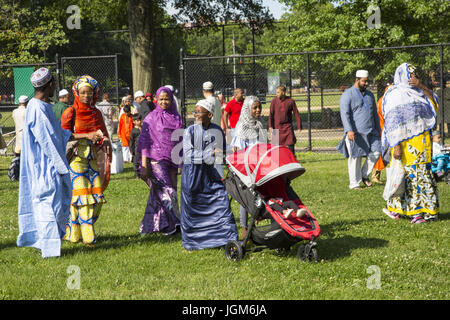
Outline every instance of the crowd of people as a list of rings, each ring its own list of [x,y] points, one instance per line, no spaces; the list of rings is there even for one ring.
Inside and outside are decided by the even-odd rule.
[[[68,105],[68,90],[61,90],[58,95],[59,102],[52,105],[50,101],[55,89],[55,79],[48,69],[42,68],[32,74],[31,81],[36,93],[23,109],[17,111],[23,119],[22,125],[19,199],[19,233],[17,245],[39,248],[43,257],[59,256],[62,239],[75,243],[79,242],[92,247],[96,242],[95,223],[106,200],[105,191],[109,183],[115,116],[119,123],[117,132],[124,152],[124,161],[133,163],[135,178],[144,180],[149,189],[148,201],[139,228],[141,236],[157,232],[167,235],[181,232],[182,244],[187,251],[218,247],[238,238],[238,232],[224,184],[223,161],[227,152],[235,152],[261,142],[268,142],[269,133],[274,143],[288,147],[295,154],[295,118],[297,131],[301,131],[301,120],[295,101],[286,94],[286,87],[280,85],[276,90],[276,96],[271,102],[267,126],[262,120],[262,102],[255,96],[244,96],[244,90],[236,87],[232,98],[227,104],[221,94],[217,95],[213,83],[205,82],[202,87],[203,99],[196,102],[194,114],[195,123],[184,130],[177,99],[172,86],[164,86],[158,89],[154,97],[141,91],[123,98],[118,111],[111,103],[108,94],[103,94],[101,102],[97,103],[100,93],[98,82],[87,74],[79,77],[72,86],[74,101],[72,106]],[[357,71],[354,85],[342,94],[340,105],[344,136],[338,148],[348,159],[349,189],[360,190],[362,182],[368,188],[380,178],[377,174],[370,176],[371,172],[380,171],[393,159],[401,159],[405,172],[405,191],[403,195],[389,199],[383,212],[393,219],[407,215],[414,224],[438,219],[439,205],[436,183],[431,169],[432,153],[432,131],[436,124],[437,99],[433,93],[420,82],[415,68],[405,63],[398,67],[393,84],[386,90],[377,107],[374,96],[368,89],[368,71],[362,70]],[[248,213],[240,206],[239,215],[242,238],[247,234]],[[298,207],[284,210],[284,215],[302,215]],[[177,195],[177,177],[181,174],[180,199]],[[368,158],[362,166],[362,157]]]

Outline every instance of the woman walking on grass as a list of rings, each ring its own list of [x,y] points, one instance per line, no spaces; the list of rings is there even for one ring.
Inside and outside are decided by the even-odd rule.
[[[396,70],[394,84],[385,94],[383,105],[383,112],[385,123],[382,135],[383,146],[389,146],[391,150],[391,165],[394,159],[401,160],[405,173],[405,191],[402,196],[392,197],[388,200],[383,212],[393,219],[398,219],[401,215],[410,218],[412,223],[421,223],[437,219],[439,210],[438,192],[435,180],[431,171],[431,144],[430,131],[435,125],[438,106],[437,101],[433,93],[420,82],[415,68],[407,63],[403,63]]]
[[[74,137],[79,140],[71,147],[70,166],[70,172],[73,188],[70,212],[71,217],[66,229],[65,239],[75,243],[81,240],[85,245],[92,246],[96,243],[96,237],[94,229],[94,224],[98,218],[102,206],[105,202],[104,192],[109,182],[109,172],[111,157],[111,145],[102,114],[95,106],[99,93],[99,87],[97,81],[86,74],[76,80],[72,89],[75,99],[73,106],[66,109],[62,115],[61,122],[62,128],[73,132]]]
[[[237,123],[234,136],[231,142],[231,146],[234,153],[238,150],[247,148],[259,142],[267,143],[267,133],[263,126],[261,116],[262,107],[259,99],[255,96],[249,96],[245,98],[239,119]],[[244,208],[240,206],[239,214],[240,218],[240,222],[242,229],[242,238],[245,238],[248,226],[248,215]]]
[[[137,149],[137,153],[141,160],[141,177],[147,184],[150,188],[150,192],[146,209],[140,227],[140,234],[146,234],[157,232],[161,232],[165,234],[172,234],[176,232],[177,228],[180,224],[177,196],[177,178],[178,166],[173,161],[171,156],[172,150],[178,142],[171,139],[173,131],[182,128],[182,123],[181,118],[177,111],[176,105],[170,88],[162,87],[157,90],[156,94],[157,102],[155,110],[148,114],[143,123]]]

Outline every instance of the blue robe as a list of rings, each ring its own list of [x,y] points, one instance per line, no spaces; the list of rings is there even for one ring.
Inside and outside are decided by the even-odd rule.
[[[340,99],[340,112],[344,130],[344,137],[336,148],[347,158],[350,156],[354,158],[362,157],[374,152],[381,152],[381,129],[376,105],[374,95],[367,89],[362,93],[354,85],[344,91]],[[353,131],[355,134],[355,141],[350,143],[352,150],[347,150],[345,138],[348,131]]]
[[[183,246],[188,250],[195,250],[218,247],[225,245],[232,240],[237,240],[238,235],[233,214],[230,207],[227,192],[219,174],[214,165],[214,158],[212,154],[215,149],[226,150],[225,137],[221,128],[212,122],[206,131],[202,125],[193,125],[186,129],[183,138],[183,151],[184,159],[181,182],[181,229]]]
[[[65,226],[69,220],[70,212],[70,204],[72,196],[72,186],[69,171],[69,166],[65,155],[66,145],[71,135],[70,131],[62,129],[52,109],[52,105],[34,98],[28,103],[23,131],[20,174],[18,210],[19,233],[16,244],[20,247],[32,247],[40,249],[43,258],[59,256],[62,238],[65,233]]]

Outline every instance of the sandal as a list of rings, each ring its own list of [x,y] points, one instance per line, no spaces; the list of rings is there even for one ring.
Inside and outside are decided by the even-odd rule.
[[[366,186],[367,187],[372,187],[372,184],[369,179],[362,179],[362,181]]]
[[[391,211],[386,208],[383,208],[382,210],[386,215],[392,219],[398,220],[399,218],[399,214]]]
[[[418,215],[411,219],[411,223],[414,224],[426,223],[427,222],[422,216]]]

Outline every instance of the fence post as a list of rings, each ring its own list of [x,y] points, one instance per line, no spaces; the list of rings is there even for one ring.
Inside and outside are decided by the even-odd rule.
[[[65,57],[61,58],[61,65],[62,81],[62,88],[65,88],[65,69],[64,71],[65,58],[63,58]]]
[[[307,84],[307,110],[308,134],[308,150],[312,152],[311,128],[311,110],[310,83],[310,74],[309,59],[309,55],[310,54],[306,53],[306,64]]]
[[[440,101],[441,115],[442,113],[440,128],[441,126],[441,138],[442,136],[441,144],[444,145],[445,143],[445,133],[444,129],[445,119],[445,92],[444,94],[445,87],[443,73],[444,72],[443,67],[444,60],[443,51],[443,46],[441,43],[440,48],[440,78],[441,92]],[[447,128],[449,132],[450,134],[450,128]]]
[[[119,105],[120,105],[119,96],[119,85],[118,68],[118,55],[116,52],[115,57],[115,78],[116,86],[115,84],[116,98],[116,104]]]
[[[179,67],[180,73],[180,95],[182,116],[183,128],[186,128],[186,112],[185,97],[185,93],[184,72],[184,53],[182,47],[180,50],[180,63]]]
[[[59,57],[59,55],[57,52],[55,56],[56,66],[56,91],[58,94],[61,89],[60,80]],[[57,96],[58,98],[58,95]]]

